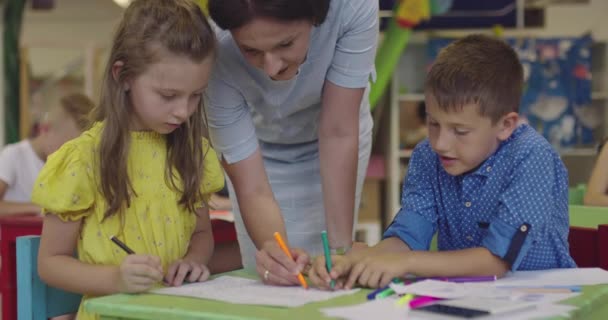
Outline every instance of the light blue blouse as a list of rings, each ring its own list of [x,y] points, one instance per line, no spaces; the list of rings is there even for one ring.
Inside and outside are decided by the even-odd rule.
[[[284,81],[273,81],[261,70],[248,64],[233,40],[230,32],[216,28],[219,45],[218,57],[206,93],[206,111],[211,139],[217,152],[229,163],[234,163],[249,157],[260,144],[285,147],[290,151],[272,157],[287,157],[283,161],[290,161],[304,157],[317,147],[319,115],[321,108],[322,89],[325,79],[345,88],[368,88],[370,79],[375,79],[374,59],[376,51],[378,30],[378,2],[367,0],[332,0],[326,21],[319,26],[313,27],[307,59],[300,67],[299,72],[294,78]],[[369,132],[372,125],[369,114],[369,102],[366,92],[360,106],[360,132]]]

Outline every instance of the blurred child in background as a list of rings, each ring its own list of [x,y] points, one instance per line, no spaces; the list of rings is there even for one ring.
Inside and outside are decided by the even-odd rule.
[[[76,93],[64,96],[60,100],[59,105],[51,108],[40,126],[39,133],[35,138],[23,140],[17,143],[6,146],[0,153],[0,215],[36,213],[40,211],[39,207],[31,203],[31,194],[34,183],[48,156],[66,142],[80,135],[88,126],[88,116],[94,105],[92,101],[83,94]]]

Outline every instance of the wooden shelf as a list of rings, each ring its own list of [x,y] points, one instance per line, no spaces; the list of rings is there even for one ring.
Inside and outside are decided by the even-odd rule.
[[[425,97],[424,94],[420,93],[409,93],[405,94],[400,94],[399,97],[399,101],[402,102],[420,102],[424,101]],[[592,100],[608,100],[608,92],[600,91],[596,91],[598,92],[592,92],[591,96]]]
[[[592,100],[608,100],[608,92],[602,91],[598,91],[600,92],[592,92],[591,96]]]

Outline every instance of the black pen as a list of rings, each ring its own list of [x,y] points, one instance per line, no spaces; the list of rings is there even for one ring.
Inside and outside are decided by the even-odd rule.
[[[124,243],[114,236],[111,236],[110,239],[113,242],[126,252],[128,254],[135,254],[135,252]]]
[[[114,236],[111,236],[110,239],[113,242],[126,252],[128,254],[135,254],[135,252],[124,243]],[[183,283],[189,283],[191,282],[187,279],[190,275],[191,271],[188,271],[185,276],[183,281],[185,282]]]

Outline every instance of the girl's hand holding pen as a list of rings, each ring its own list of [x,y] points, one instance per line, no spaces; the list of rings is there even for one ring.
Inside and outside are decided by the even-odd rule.
[[[160,258],[156,256],[146,255],[130,254],[125,257],[118,269],[117,278],[118,291],[124,293],[136,293],[145,291],[151,288],[163,279],[163,272]]]
[[[175,286],[179,286],[186,282],[202,282],[207,280],[210,276],[210,272],[208,268],[204,264],[200,264],[194,261],[186,259],[181,259],[172,263],[168,268],[167,273],[165,277],[165,281],[168,285]]]

